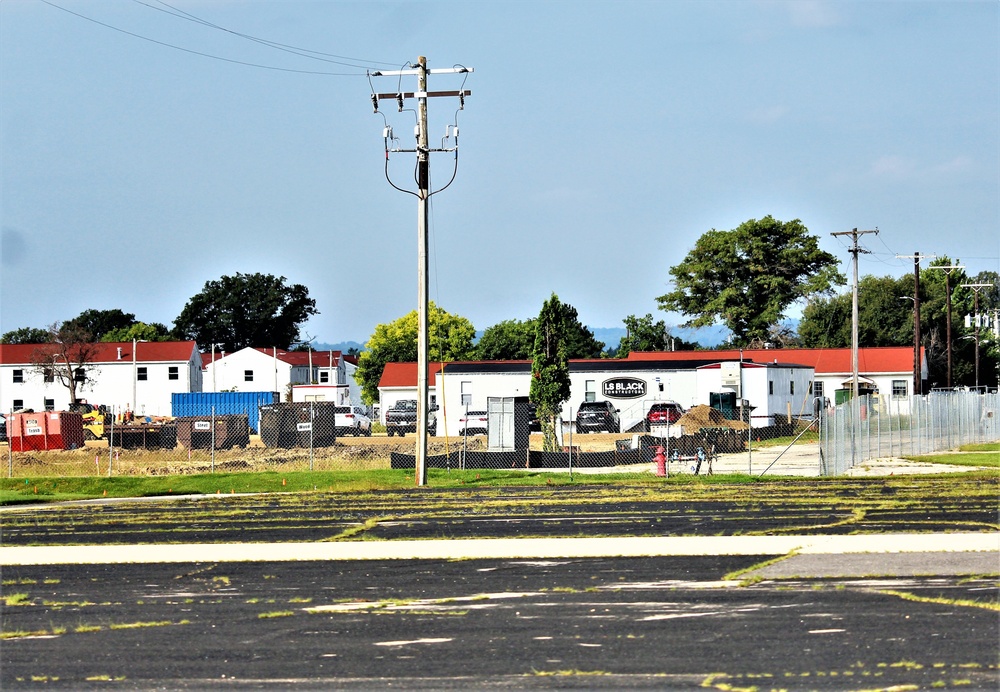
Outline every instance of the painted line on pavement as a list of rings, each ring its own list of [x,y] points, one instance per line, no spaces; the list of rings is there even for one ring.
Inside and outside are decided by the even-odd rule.
[[[417,559],[478,559],[635,557],[718,555],[784,555],[794,550],[802,554],[886,553],[926,552],[997,552],[1000,561],[1000,532],[986,533],[904,534],[800,536],[633,537],[498,539],[472,539],[314,543],[253,543],[0,547],[0,565],[101,564],[146,563],[307,561]]]

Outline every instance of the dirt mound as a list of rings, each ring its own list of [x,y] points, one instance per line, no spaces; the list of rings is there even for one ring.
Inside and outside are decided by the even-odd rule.
[[[749,427],[742,421],[726,419],[721,412],[707,405],[699,405],[693,407],[682,416],[675,424],[683,427],[686,433],[690,434],[695,433],[704,428],[719,428],[724,427],[736,430],[745,430]]]

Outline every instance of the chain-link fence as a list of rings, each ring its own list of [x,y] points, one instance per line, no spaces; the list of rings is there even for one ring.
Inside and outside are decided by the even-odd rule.
[[[821,462],[823,475],[840,475],[855,465],[871,459],[917,455],[955,449],[962,444],[1000,441],[1000,394],[983,394],[972,392],[933,392],[928,396],[888,397],[867,395],[826,410],[821,415]]]
[[[532,428],[523,435],[491,436],[493,421],[457,436],[429,435],[427,468],[466,471],[485,469],[539,472],[550,471],[642,478],[688,474],[735,472],[755,474],[837,475],[868,459],[919,454],[954,448],[964,443],[1000,440],[1000,394],[936,393],[927,397],[895,398],[864,397],[805,417],[755,416],[748,411],[724,412],[704,406],[694,407],[675,420],[668,419],[625,432],[592,431],[570,416],[561,426],[556,444],[546,449],[543,435]],[[213,408],[203,415],[134,418],[128,410],[104,410],[84,414],[56,412],[7,414],[8,477],[73,476],[128,476],[267,471],[356,471],[415,468],[415,434],[389,438],[364,406],[307,402],[267,404],[242,412],[220,414]],[[496,442],[501,439],[517,441],[509,445]]]
[[[245,410],[206,408],[201,414],[172,417],[136,417],[127,409],[99,409],[82,414],[63,412],[18,413],[9,415],[8,477],[71,476],[142,476],[253,471],[414,469],[415,463],[415,434],[391,438],[364,406],[318,402],[249,404]],[[534,420],[527,420],[523,433],[491,437],[492,421],[464,426],[461,436],[441,435],[448,427],[441,422],[438,435],[428,437],[428,468],[471,471],[483,469],[562,472],[644,477],[713,472],[713,462],[723,455],[741,454],[776,437],[803,430],[803,422],[775,417],[740,421],[738,410],[727,414],[705,406],[689,410],[680,419],[653,423],[628,432],[596,431],[570,416],[562,425],[554,450],[548,450]]]

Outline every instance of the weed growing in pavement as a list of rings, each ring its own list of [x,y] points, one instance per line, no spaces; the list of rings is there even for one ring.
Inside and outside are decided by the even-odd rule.
[[[284,611],[273,611],[261,613],[258,614],[258,619],[265,619],[285,617],[294,616],[294,611],[286,610]]]
[[[878,590],[877,593],[894,596],[908,601],[924,603],[929,603],[967,607],[981,608],[989,610],[1000,611],[1000,602],[996,601],[983,601],[968,599],[953,599],[945,598],[920,596],[914,593],[891,590]]]
[[[15,593],[13,594],[8,594],[1,597],[5,606],[9,607],[18,606],[31,605],[31,600],[28,593]]]
[[[737,581],[745,574],[752,572],[783,561],[799,554],[797,550],[792,550],[787,554],[763,561],[742,569],[731,572],[722,577],[722,581]]]

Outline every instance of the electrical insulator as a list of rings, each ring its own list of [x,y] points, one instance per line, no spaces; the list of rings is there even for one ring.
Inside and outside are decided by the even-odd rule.
[[[388,140],[391,136],[391,128],[387,127],[385,127],[383,131],[383,138]]]
[[[414,129],[414,134],[415,138],[419,139],[420,135],[420,126],[415,124]]]
[[[456,125],[453,130],[453,134],[456,139],[458,138],[459,133],[459,129],[457,125]]]

